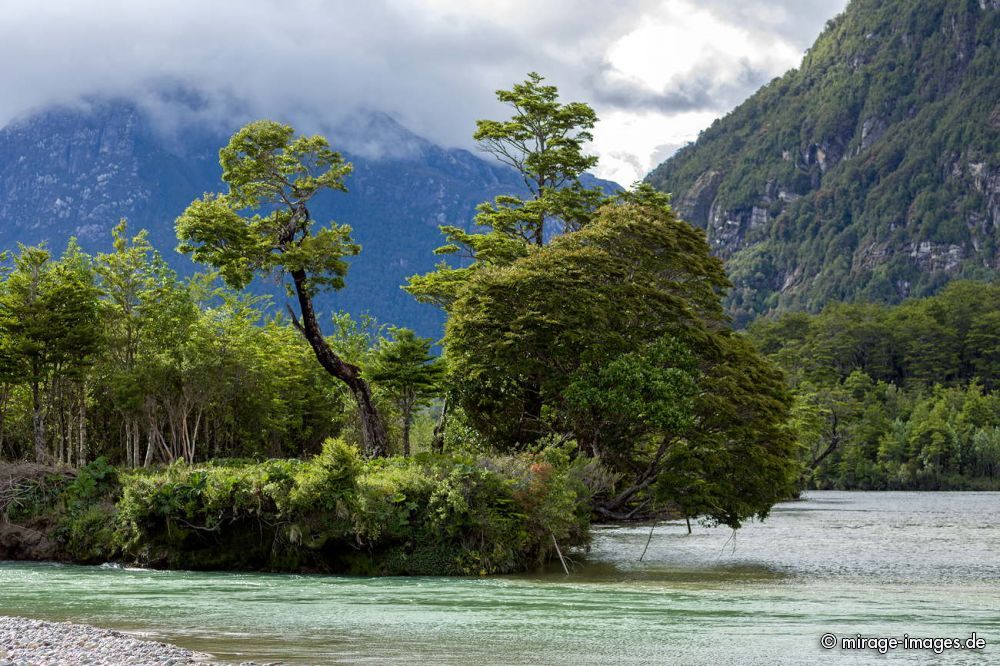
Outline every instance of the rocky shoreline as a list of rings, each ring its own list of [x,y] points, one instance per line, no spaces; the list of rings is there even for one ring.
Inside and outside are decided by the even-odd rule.
[[[155,641],[143,640],[122,632],[74,623],[42,621],[18,617],[0,616],[0,666],[61,666],[65,665],[116,666],[184,666],[191,664],[214,664],[210,655]]]

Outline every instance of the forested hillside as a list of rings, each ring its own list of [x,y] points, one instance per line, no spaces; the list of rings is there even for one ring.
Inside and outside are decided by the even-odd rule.
[[[787,371],[796,397],[793,422],[803,448],[807,484],[823,487],[886,489],[994,488],[1000,486],[1000,312],[1000,285],[961,281],[950,283],[938,296],[909,300],[898,306],[834,304],[817,315],[790,313],[775,320],[758,320],[748,329],[759,348]]]
[[[816,311],[829,302],[854,299],[894,303],[907,297],[932,294],[952,278],[994,276],[1000,265],[1000,4],[997,0],[853,0],[844,13],[831,21],[796,69],[771,82],[652,172],[646,180],[662,191],[672,193],[679,215],[707,231],[713,252],[724,258],[735,287],[727,304],[740,325],[765,311],[798,309]]]

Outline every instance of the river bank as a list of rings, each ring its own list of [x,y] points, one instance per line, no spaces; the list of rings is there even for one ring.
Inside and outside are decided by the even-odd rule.
[[[531,574],[477,577],[363,577],[237,572],[162,571],[126,567],[0,562],[0,608],[4,614],[96,624],[181,646],[230,662],[434,664],[625,664],[678,663],[713,666],[881,663],[885,659],[871,651],[823,650],[821,635],[968,637],[974,632],[988,643],[983,651],[898,650],[887,656],[892,664],[964,664],[995,661],[1000,638],[996,591],[1000,582],[998,493],[807,491],[799,501],[778,504],[767,521],[749,523],[737,533],[693,523],[690,535],[683,520],[657,524],[651,541],[648,526],[594,526],[591,552],[573,555],[568,577],[557,562]]]
[[[85,664],[94,666],[181,666],[212,663],[209,655],[155,641],[142,640],[124,633],[81,624],[43,621],[18,617],[0,616],[0,666],[42,666],[70,664]]]
[[[114,468],[100,458],[79,470],[0,464],[0,560],[53,561],[92,564],[111,562],[165,569],[267,571],[363,575],[486,575],[530,570],[588,544],[591,506],[585,466],[571,460],[565,450],[553,448],[537,454],[485,457],[422,454],[408,458],[363,459],[355,448],[331,439],[319,454],[307,460],[219,461],[145,469]]]

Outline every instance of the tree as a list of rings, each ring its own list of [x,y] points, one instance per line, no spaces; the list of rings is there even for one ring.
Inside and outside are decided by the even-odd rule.
[[[524,82],[515,85],[509,90],[497,90],[497,99],[511,108],[514,114],[508,121],[478,120],[474,137],[480,148],[519,173],[527,191],[527,196],[502,195],[478,206],[475,223],[486,232],[469,232],[454,226],[440,227],[448,242],[436,252],[443,255],[457,254],[465,260],[467,266],[453,267],[445,262],[438,265],[434,272],[420,276],[412,276],[406,289],[420,301],[431,303],[448,310],[477,271],[486,266],[508,265],[547,243],[559,231],[574,231],[586,225],[603,199],[601,188],[585,188],[580,181],[582,175],[597,164],[597,157],[585,154],[583,149],[597,120],[596,114],[590,106],[581,102],[559,103],[557,87],[543,84],[544,78],[533,71]],[[526,440],[531,437],[532,422],[541,418],[542,403],[538,376],[522,376],[524,402],[520,437]],[[438,428],[443,428],[448,402],[447,396]]]
[[[148,240],[148,233],[144,230],[129,239],[127,235],[127,222],[123,219],[113,230],[113,251],[97,255],[96,268],[103,294],[105,329],[108,343],[103,356],[109,402],[118,410],[124,421],[126,466],[136,467],[140,466],[144,385],[137,371],[141,342],[150,322],[151,309],[163,303],[153,304],[158,274],[163,272],[163,266]]]
[[[8,352],[23,361],[24,377],[31,389],[33,442],[36,462],[50,463],[53,458],[48,449],[46,421],[56,396],[64,398],[65,394],[54,391],[53,381],[79,380],[101,344],[97,292],[88,258],[80,252],[72,239],[61,261],[53,262],[50,253],[42,247],[21,247],[0,302],[0,332],[9,342]],[[57,458],[63,460],[72,455],[67,431],[61,427]],[[85,456],[85,431],[81,431],[76,446],[78,459]],[[61,411],[66,405],[61,400],[58,406]]]
[[[15,390],[24,381],[24,364],[17,352],[12,337],[4,332],[0,332],[0,459],[3,458],[6,441],[7,431],[8,414]],[[12,458],[17,456],[13,453],[16,449],[11,445]]]
[[[806,455],[805,466],[807,473],[812,474],[830,456],[837,452],[850,441],[854,421],[860,413],[861,407],[857,400],[841,384],[815,386],[807,383],[800,386],[794,411],[795,427]]]
[[[521,176],[530,196],[526,199],[510,196],[497,197],[492,204],[480,205],[477,222],[505,235],[538,246],[543,245],[551,234],[546,226],[561,222],[564,230],[574,230],[586,224],[603,192],[598,188],[583,188],[579,177],[597,164],[598,157],[583,154],[583,144],[593,139],[591,132],[598,118],[590,105],[578,102],[560,104],[556,87],[542,84],[543,77],[533,71],[525,81],[507,90],[496,91],[497,99],[513,109],[515,115],[508,121],[479,120],[473,136],[481,149],[517,171]]]
[[[389,393],[400,412],[402,431],[403,455],[410,456],[410,431],[415,410],[430,398],[440,393],[443,374],[443,364],[431,353],[432,339],[418,337],[412,330],[403,328],[391,328],[391,339],[382,338],[365,373],[370,379]]]
[[[349,225],[315,226],[307,207],[313,197],[325,190],[346,191],[343,180],[352,170],[339,153],[332,151],[326,139],[319,135],[295,137],[292,127],[271,121],[254,121],[237,132],[219,154],[228,193],[210,194],[192,203],[176,222],[181,251],[190,252],[195,260],[215,266],[230,287],[244,289],[256,274],[290,276],[299,308],[298,317],[290,307],[293,323],[310,344],[321,367],[348,387],[359,407],[365,452],[371,456],[383,456],[387,450],[385,429],[360,368],[337,355],[323,336],[312,301],[320,291],[342,289],[348,266],[344,258],[358,254],[360,247],[351,241]]]
[[[970,319],[971,323],[964,349],[973,354],[972,369],[974,375],[979,377],[988,387],[995,389],[1000,388],[1000,309],[979,313]]]
[[[659,481],[680,489],[679,480],[661,476],[674,465],[693,473],[703,469],[707,486],[697,494],[700,509],[715,520],[735,525],[750,515],[766,513],[771,504],[790,494],[798,470],[792,437],[785,426],[790,401],[781,373],[732,332],[720,301],[728,283],[719,260],[711,256],[702,232],[677,219],[670,208],[640,192],[603,207],[586,227],[555,239],[507,266],[486,266],[477,271],[452,305],[445,335],[449,380],[468,421],[500,449],[522,448],[545,436],[574,438],[583,453],[600,458],[625,478],[624,489],[601,502],[600,510],[610,517],[622,517],[649,500],[642,495]],[[536,385],[540,404],[538,416],[525,417],[528,392]]]
[[[709,256],[703,234],[679,220],[667,209],[628,204],[605,206],[595,221],[579,232],[562,236],[509,266],[482,267],[452,306],[445,337],[450,377],[460,402],[477,427],[493,441],[504,445],[527,444],[552,431],[541,415],[541,407],[561,400],[573,375],[585,361],[595,368],[624,353],[633,352],[667,333],[684,343],[688,337],[685,324],[721,330],[728,326],[717,295],[727,284],[720,262]],[[529,413],[531,400],[541,403]]]
[[[418,299],[447,309],[478,266],[509,263],[525,255],[530,246],[541,247],[554,236],[556,231],[573,231],[587,224],[604,196],[599,187],[585,188],[579,178],[597,164],[597,157],[584,154],[584,143],[592,139],[591,131],[597,120],[595,112],[584,102],[559,103],[557,87],[543,84],[543,77],[531,72],[525,81],[507,90],[497,90],[497,99],[514,110],[512,117],[507,121],[479,120],[473,136],[480,148],[519,173],[525,186],[526,196],[502,195],[478,205],[475,223],[487,231],[469,232],[455,226],[442,226],[448,244],[436,250],[439,255],[458,254],[471,264],[457,269],[442,262],[433,273],[411,277],[406,289]]]

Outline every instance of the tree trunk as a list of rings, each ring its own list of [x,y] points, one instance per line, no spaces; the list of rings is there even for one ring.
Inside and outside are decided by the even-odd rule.
[[[0,460],[4,457],[3,453],[5,444],[5,427],[7,411],[10,395],[12,390],[8,384],[3,384],[0,390]],[[10,457],[13,459],[13,455]]]
[[[58,424],[58,462],[72,465],[72,460],[70,460],[70,443],[68,442],[69,428],[66,415],[65,379],[60,379],[55,381],[55,391],[57,403]]]
[[[86,411],[86,389],[81,385],[79,409],[79,447],[77,455],[77,464],[81,467],[85,466],[88,462],[87,437],[86,420],[87,416]]]
[[[403,457],[410,457],[410,434],[412,414],[408,411],[403,414],[403,428],[402,432],[403,448]]]
[[[164,458],[165,462],[170,462],[167,458],[165,443],[163,443],[163,437],[159,430],[160,426],[156,414],[157,405],[152,398],[147,397],[145,407],[148,426],[147,435],[147,443],[146,452],[144,458],[143,467],[147,468],[152,464],[157,445],[159,444],[164,453]],[[138,445],[135,452],[138,456]],[[138,468],[138,457],[135,464]]]
[[[189,463],[193,464],[195,457],[195,449],[203,412],[202,408],[198,408],[190,441],[190,458]]]
[[[606,517],[617,519],[628,519],[634,514],[635,510],[627,514],[621,514],[621,509],[639,493],[653,484],[662,470],[662,464],[663,458],[673,440],[665,436],[651,461],[641,475],[637,477],[633,485],[627,488],[611,499],[595,507],[595,512]]]
[[[133,467],[138,469],[140,465],[141,437],[143,433],[137,423],[134,436],[135,437],[133,450],[135,455]],[[152,463],[154,451],[151,437],[149,437],[147,450],[143,460],[142,467],[149,467]]]
[[[448,409],[449,409],[449,401],[446,394],[443,403],[441,413],[433,431],[432,450],[437,453],[443,453],[444,447],[444,440],[446,429]]]
[[[529,378],[523,385],[524,398],[522,412],[514,434],[515,441],[519,444],[526,445],[535,441],[542,435],[541,420],[541,415],[543,407],[543,401],[540,384],[537,378]]]
[[[127,416],[125,416],[123,425],[125,433],[125,463],[126,467],[133,467],[134,456],[133,455],[133,443],[131,419]]]
[[[32,406],[33,408],[32,415],[35,455],[35,461],[40,464],[46,464],[48,461],[45,448],[45,430],[44,415],[41,400],[39,382],[36,380],[32,382]]]
[[[387,435],[381,418],[373,402],[369,386],[359,375],[354,379],[345,381],[353,394],[359,410],[361,420],[364,449],[367,456],[372,457],[380,457],[388,455]]]
[[[365,454],[370,457],[380,457],[386,455],[388,450],[385,427],[372,399],[370,388],[365,380],[361,376],[360,368],[341,359],[332,349],[326,341],[318,324],[310,295],[306,287],[306,275],[304,270],[299,269],[290,272],[294,282],[302,319],[297,326],[312,347],[320,364],[328,373],[344,382],[350,390],[357,404],[361,420]]]

